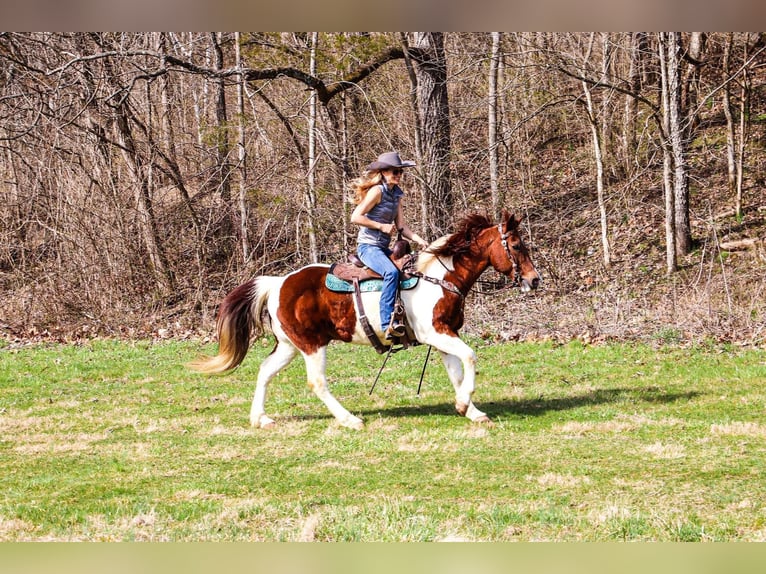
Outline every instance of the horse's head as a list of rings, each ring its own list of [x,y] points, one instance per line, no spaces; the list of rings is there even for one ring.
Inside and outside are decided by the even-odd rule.
[[[527,292],[535,289],[539,286],[541,278],[532,261],[528,250],[521,238],[519,232],[519,226],[521,219],[503,209],[501,221],[495,228],[489,231],[494,235],[489,248],[489,259],[492,266],[499,272],[507,276],[513,281],[518,282],[521,290]]]

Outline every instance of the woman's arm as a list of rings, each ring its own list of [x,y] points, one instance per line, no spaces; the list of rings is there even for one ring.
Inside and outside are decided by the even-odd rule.
[[[417,233],[413,232],[410,228],[404,221],[401,202],[400,202],[395,220],[396,228],[402,231],[402,236],[406,239],[410,239],[418,243],[420,247],[424,248],[428,246],[428,243],[421,237]]]

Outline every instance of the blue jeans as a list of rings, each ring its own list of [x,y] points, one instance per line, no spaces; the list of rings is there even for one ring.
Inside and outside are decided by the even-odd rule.
[[[382,331],[389,326],[394,307],[399,280],[399,270],[389,258],[392,250],[374,245],[362,243],[358,245],[357,252],[358,256],[366,266],[378,273],[383,277],[383,283],[380,302],[380,318]]]

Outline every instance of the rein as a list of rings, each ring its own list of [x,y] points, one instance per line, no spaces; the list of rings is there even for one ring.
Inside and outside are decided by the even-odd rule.
[[[411,275],[440,286],[444,289],[459,296],[461,299],[465,299],[465,296],[459,288],[454,284],[446,280],[429,276],[413,269],[417,258],[412,255],[403,267],[403,271]],[[434,256],[448,272],[449,269],[441,260],[438,256]]]

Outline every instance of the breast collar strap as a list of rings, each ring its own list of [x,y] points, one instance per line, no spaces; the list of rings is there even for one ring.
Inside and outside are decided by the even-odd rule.
[[[453,283],[444,279],[431,277],[413,269],[417,258],[418,257],[412,256],[403,269],[406,273],[442,287],[443,289],[459,296],[461,300],[465,298],[465,296],[459,288]],[[447,268],[438,256],[436,256],[437,260],[447,269]]]
[[[418,272],[412,273],[412,274],[421,278],[424,280],[440,286],[444,289],[457,295],[462,299],[464,299],[464,295],[457,286],[450,282],[443,279],[436,278],[428,276]]]

